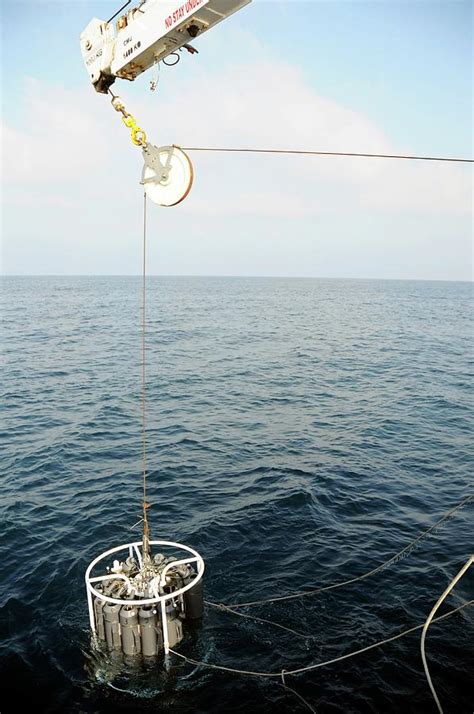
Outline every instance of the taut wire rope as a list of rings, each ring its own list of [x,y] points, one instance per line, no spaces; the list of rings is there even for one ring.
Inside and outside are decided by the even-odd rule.
[[[143,199],[143,251],[142,274],[142,332],[141,339],[142,383],[141,397],[142,409],[142,450],[143,456],[143,545],[142,543],[144,563],[146,563],[149,557],[149,529],[147,513],[149,505],[147,502],[147,454],[146,431],[146,262],[147,216],[147,201],[146,192],[144,192]]]
[[[474,163],[474,159],[453,157],[410,155],[367,153],[332,151],[304,150],[282,149],[250,148],[224,147],[181,147],[186,151],[225,153],[242,153],[288,155],[323,156],[333,156],[363,158],[410,160],[464,163]]]

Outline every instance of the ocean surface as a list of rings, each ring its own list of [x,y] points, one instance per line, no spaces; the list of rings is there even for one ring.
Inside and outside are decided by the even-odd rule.
[[[151,277],[148,282],[147,393],[150,516],[152,537],[189,543],[205,557],[205,598],[217,603],[233,603],[287,594],[354,577],[384,562],[473,491],[473,286],[466,283],[298,279]],[[1,461],[0,600],[1,711],[65,712],[284,713],[309,711],[308,706],[279,681],[204,669],[172,656],[166,670],[161,662],[149,668],[123,664],[95,653],[90,645],[84,575],[88,563],[104,550],[140,538],[141,480],[140,363],[140,277],[14,277],[2,279],[3,352]],[[293,628],[300,636],[261,622],[207,607],[203,623],[192,628],[178,650],[188,657],[238,669],[279,672],[333,658],[423,623],[443,589],[473,552],[474,508],[473,500],[398,562],[362,581],[320,595],[239,610]],[[436,711],[421,665],[419,631],[348,660],[285,679],[317,713],[420,713]],[[471,714],[474,707],[474,607],[468,607],[428,629],[427,654],[435,686],[446,713]],[[460,581],[439,612],[445,612],[474,597],[474,566]]]

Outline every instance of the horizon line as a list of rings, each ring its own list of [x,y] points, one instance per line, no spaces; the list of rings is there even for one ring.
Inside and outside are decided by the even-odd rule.
[[[147,273],[147,278],[230,278],[253,279],[277,279],[300,280],[349,280],[372,281],[413,282],[439,282],[474,283],[474,276],[470,279],[438,278],[418,278],[376,277],[333,276],[283,275],[229,274],[207,274],[195,273],[171,274]],[[142,274],[138,272],[136,273],[40,273],[14,273],[8,274],[0,273],[0,278],[20,278],[24,277],[45,278],[78,278],[82,277],[99,278],[120,278],[124,277],[137,278],[141,278]]]

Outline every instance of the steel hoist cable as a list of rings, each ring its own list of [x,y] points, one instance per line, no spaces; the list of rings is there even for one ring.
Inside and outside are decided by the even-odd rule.
[[[147,197],[144,191],[143,198],[143,235],[142,258],[142,315],[141,348],[142,386],[141,395],[142,417],[142,448],[143,470],[143,554],[145,563],[150,556],[149,551],[149,529],[147,512],[150,504],[147,501],[147,469],[146,414],[146,259],[147,255],[146,251],[147,243]]]
[[[367,158],[428,161],[464,163],[474,163],[474,159],[467,158],[411,155],[385,154],[371,153],[332,151],[304,150],[282,149],[250,148],[224,147],[181,147],[186,151],[225,153],[243,153],[264,154],[287,155],[316,156],[335,156],[344,157]]]

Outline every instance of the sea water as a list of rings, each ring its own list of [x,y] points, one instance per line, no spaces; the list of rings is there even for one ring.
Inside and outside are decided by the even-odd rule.
[[[147,332],[147,429],[151,536],[183,542],[197,549],[206,560],[205,593],[209,601],[232,603],[283,595],[354,577],[388,559],[473,490],[472,287],[469,283],[259,278],[151,277],[148,281]],[[304,712],[305,704],[274,681],[198,668],[175,658],[146,668],[98,655],[91,649],[83,574],[89,562],[103,550],[140,538],[141,491],[141,285],[139,277],[14,277],[2,279],[3,353],[2,405],[1,653],[2,699],[10,690],[17,704],[48,712]],[[473,550],[474,504],[470,503],[402,560],[361,582],[312,597],[240,610],[290,627],[301,635],[209,608],[201,625],[190,629],[179,651],[192,658],[239,669],[277,672],[336,657],[423,622],[440,594]],[[349,660],[285,680],[319,712],[431,712],[435,708],[422,670],[418,632]],[[446,712],[472,713],[474,613],[471,607],[429,628],[426,651],[435,685]],[[444,612],[474,597],[474,572],[468,572],[439,612]]]

